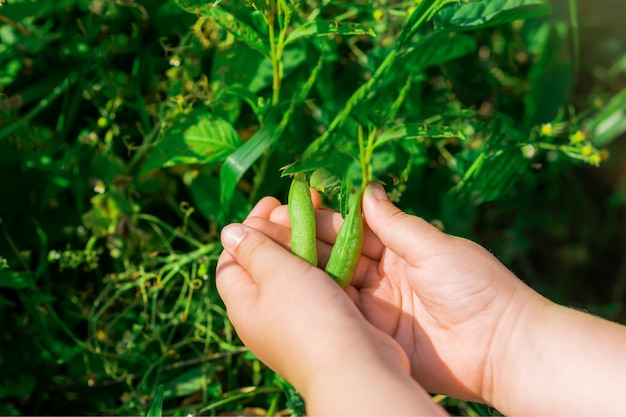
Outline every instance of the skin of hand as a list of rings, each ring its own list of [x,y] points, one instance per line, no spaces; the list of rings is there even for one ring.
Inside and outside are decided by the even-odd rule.
[[[395,340],[408,357],[411,374],[427,391],[490,404],[506,415],[625,415],[626,409],[620,399],[626,384],[626,327],[588,314],[552,303],[528,287],[486,250],[471,241],[445,234],[421,218],[406,214],[389,202],[383,188],[373,183],[365,192],[363,208],[366,227],[362,255],[352,283],[345,292],[364,317],[378,329]],[[245,223],[286,247],[290,244],[288,209],[273,198],[266,198],[256,207],[263,207],[248,218]],[[338,213],[325,209],[316,211],[319,267],[323,269],[342,220]],[[335,284],[324,274],[318,278]],[[319,194],[313,198],[319,207]],[[292,267],[282,264],[281,269]]]
[[[244,224],[228,225],[222,232],[222,240],[225,250],[220,257],[217,268],[217,288],[226,306],[231,321],[245,345],[265,363],[292,383],[305,398],[308,414],[363,415],[440,415],[445,413],[410,376],[408,359],[399,344],[388,335],[368,323],[348,295],[321,270],[312,266],[289,252],[288,245],[282,246],[255,229],[254,225],[270,228],[268,217],[280,204],[276,199],[263,199],[253,210]],[[319,208],[320,200],[319,195],[314,195],[314,203]],[[276,226],[276,230],[289,233],[289,229]]]
[[[421,218],[406,214],[390,203],[382,186],[372,183],[365,192],[363,206],[366,228],[362,257],[357,268],[353,282],[345,291],[368,321],[398,342],[409,358],[412,376],[430,392],[443,393],[453,397],[493,404],[495,378],[498,371],[500,355],[526,309],[537,309],[549,303],[516,277],[484,248],[468,240],[445,234]],[[318,210],[316,214],[319,255],[322,269],[342,220],[339,214],[329,210]],[[259,219],[251,219],[252,224],[279,242],[288,242],[289,234],[285,206],[275,206],[265,223]]]

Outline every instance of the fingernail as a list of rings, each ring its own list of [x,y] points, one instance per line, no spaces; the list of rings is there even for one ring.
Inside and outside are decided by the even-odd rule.
[[[221,242],[225,249],[231,250],[235,250],[245,236],[246,232],[246,228],[240,224],[231,224],[222,229],[221,236]]]
[[[381,184],[377,183],[370,183],[367,188],[366,190],[366,194],[370,194],[373,197],[378,200],[388,200],[388,198],[385,190]]]

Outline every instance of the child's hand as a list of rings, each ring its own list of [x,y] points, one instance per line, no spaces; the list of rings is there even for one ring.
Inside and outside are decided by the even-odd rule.
[[[292,383],[305,396],[309,413],[366,414],[400,414],[409,415],[442,413],[409,375],[409,363],[405,353],[395,340],[367,322],[347,294],[321,270],[294,256],[287,249],[253,227],[261,227],[277,242],[289,242],[289,229],[271,224],[267,218],[280,203],[276,199],[266,198],[257,205],[244,225],[229,225],[222,231],[222,242],[225,248],[217,267],[217,287],[225,303],[231,320],[243,342],[265,363]],[[319,196],[314,200],[319,207]]]
[[[352,284],[345,291],[367,320],[399,343],[408,356],[413,377],[429,391],[492,404],[505,414],[540,415],[624,415],[624,405],[618,401],[626,381],[626,357],[623,353],[626,342],[626,327],[550,302],[525,285],[482,247],[467,240],[446,235],[422,219],[404,213],[389,202],[382,187],[373,184],[365,193],[363,209],[367,224],[362,255]],[[276,203],[274,207],[249,219],[249,223],[278,242],[288,244],[290,237],[287,208]],[[319,267],[324,266],[342,220],[338,214],[328,210],[316,210]],[[316,274],[316,278],[332,283],[330,276]]]
[[[401,345],[410,359],[412,375],[429,391],[477,401],[490,401],[494,373],[501,355],[507,347],[509,336],[523,318],[522,314],[529,303],[539,306],[547,302],[518,279],[482,247],[470,241],[445,234],[424,220],[404,213],[389,202],[382,187],[374,184],[365,193],[363,208],[367,227],[362,259],[358,265],[352,285],[345,290],[367,320],[392,337]],[[316,214],[320,260],[323,267],[341,222],[340,214],[320,209]],[[284,231],[278,233],[268,222],[264,226],[259,219],[250,219],[263,231],[284,244],[289,241],[288,222],[285,206],[276,206],[269,216],[270,220],[286,227]]]

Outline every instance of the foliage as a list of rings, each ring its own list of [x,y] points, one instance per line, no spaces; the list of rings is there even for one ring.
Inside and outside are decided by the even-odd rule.
[[[617,82],[626,66],[615,64],[582,102],[573,104],[576,79],[569,38],[577,16],[550,16],[551,6],[546,0],[451,1],[441,0],[363,2],[268,0],[206,2],[195,0],[0,0],[0,280],[0,317],[4,319],[4,342],[0,352],[0,414],[252,414],[303,413],[301,399],[289,384],[263,366],[237,339],[214,287],[214,266],[221,250],[218,231],[229,222],[241,220],[260,197],[271,194],[285,200],[290,181],[280,177],[305,171],[324,193],[326,204],[345,211],[349,183],[358,185],[363,177],[385,182],[391,198],[404,209],[432,220],[449,232],[490,243],[508,265],[517,265],[540,290],[569,301],[568,285],[542,280],[532,264],[531,234],[553,221],[548,215],[533,210],[569,187],[563,179],[581,165],[598,166],[608,158],[607,148],[624,130],[625,90]],[[453,413],[473,415],[489,412],[479,405],[438,397]],[[599,306],[605,315],[615,303]]]

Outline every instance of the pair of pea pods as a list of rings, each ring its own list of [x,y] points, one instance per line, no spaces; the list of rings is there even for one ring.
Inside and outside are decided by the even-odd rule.
[[[294,176],[291,184],[288,197],[288,208],[291,224],[292,252],[317,268],[318,263],[315,214],[309,187],[304,173],[299,173]],[[350,208],[338,233],[324,271],[335,280],[343,289],[350,284],[360,257],[363,241],[362,196],[362,190]]]

